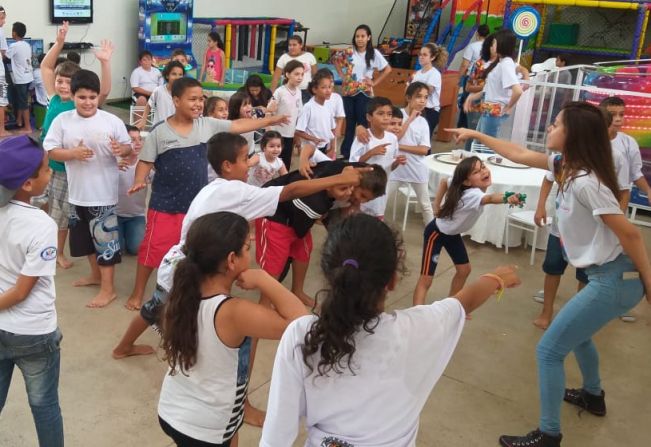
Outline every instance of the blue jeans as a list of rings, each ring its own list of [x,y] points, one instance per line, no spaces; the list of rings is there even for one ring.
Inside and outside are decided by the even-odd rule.
[[[470,112],[465,115],[466,124],[466,128],[475,130],[478,128],[478,124],[480,117],[480,112]],[[472,144],[473,139],[468,139],[465,144],[465,150],[470,151]]]
[[[118,228],[120,241],[120,245],[128,254],[137,255],[139,247],[144,237],[145,229],[145,216],[125,217],[118,216]]]
[[[599,373],[599,358],[597,350],[592,340],[592,336],[609,322],[630,310],[642,299],[644,292],[640,278],[623,279],[624,272],[635,272],[635,268],[630,258],[622,254],[614,260],[601,266],[592,266],[585,269],[589,280],[588,284],[563,307],[544,334],[537,346],[536,353],[538,368],[541,405],[540,431],[552,435],[558,435],[560,431],[560,411],[565,389],[564,359],[573,350],[583,377],[583,389],[591,394],[600,395],[602,390]]]
[[[346,117],[345,136],[341,148],[341,153],[344,159],[348,159],[349,158],[351,146],[355,138],[356,125],[361,125],[367,128],[366,111],[368,102],[370,98],[363,93],[359,93],[353,96],[344,96],[343,101]]]
[[[59,328],[55,332],[43,335],[19,335],[0,330],[0,411],[4,407],[12,377],[14,366],[18,367],[23,375],[30,407],[33,415],[40,447],[58,447],[64,445],[63,426],[61,411],[59,404],[58,389],[60,362],[60,344],[62,337]]]

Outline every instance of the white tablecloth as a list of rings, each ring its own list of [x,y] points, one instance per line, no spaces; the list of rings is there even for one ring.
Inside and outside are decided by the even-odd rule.
[[[525,193],[527,197],[524,210],[535,210],[540,193],[540,187],[546,171],[537,168],[517,169],[501,167],[487,163],[487,167],[491,170],[492,184],[488,189],[489,193],[512,191],[518,193]],[[468,233],[473,241],[480,243],[490,242],[498,247],[502,247],[504,240],[504,231],[508,209],[508,205],[486,205],[482,214],[478,221]],[[455,169],[455,165],[440,162],[435,159],[435,154],[426,157],[426,163],[429,169],[429,192],[433,199],[441,179],[450,177]],[[509,246],[515,246],[520,245],[522,234],[520,230],[512,229],[510,236]],[[545,248],[547,239],[547,232],[543,230],[539,234],[538,248]],[[486,159],[489,155],[477,154],[481,159]]]

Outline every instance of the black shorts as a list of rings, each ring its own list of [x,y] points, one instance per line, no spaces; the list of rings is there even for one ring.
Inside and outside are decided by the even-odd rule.
[[[442,248],[445,248],[455,265],[468,264],[469,260],[466,249],[460,234],[452,235],[441,233],[436,224],[436,219],[433,219],[426,227],[424,233],[424,240],[421,269],[421,275],[430,276],[434,276]]]
[[[84,207],[71,204],[69,222],[70,254],[74,257],[96,255],[98,266],[111,266],[121,262],[117,214],[115,205],[107,206]]]
[[[27,110],[29,107],[28,99],[29,85],[31,84],[13,84],[14,96],[14,104],[17,110]]]
[[[163,431],[171,438],[172,438],[178,447],[229,447],[231,443],[231,440],[218,444],[201,441],[190,437],[178,431],[171,426],[159,416],[159,423]]]

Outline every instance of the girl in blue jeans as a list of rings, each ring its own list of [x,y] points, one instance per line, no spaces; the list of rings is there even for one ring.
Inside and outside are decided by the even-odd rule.
[[[540,388],[541,414],[539,427],[524,436],[501,436],[499,440],[503,447],[555,447],[561,445],[560,411],[563,400],[599,416],[606,415],[605,395],[600,382],[598,353],[591,337],[609,322],[634,307],[651,288],[651,266],[639,230],[626,219],[618,204],[619,190],[607,130],[606,118],[599,109],[586,103],[572,102],[564,107],[548,130],[547,143],[549,149],[563,154],[550,156],[467,129],[453,129],[458,141],[474,138],[510,160],[553,172],[559,185],[556,208],[560,237],[565,256],[572,265],[585,269],[589,283],[563,307],[540,340],[536,352]],[[579,389],[566,389],[563,361],[570,352],[574,352],[583,377],[583,386]]]

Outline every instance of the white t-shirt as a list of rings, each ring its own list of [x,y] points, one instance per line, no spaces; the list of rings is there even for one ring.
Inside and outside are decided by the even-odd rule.
[[[307,427],[306,446],[313,447],[324,445],[325,438],[331,437],[357,447],[402,447],[415,445],[420,413],[430,394],[449,362],[460,337],[465,321],[465,312],[459,301],[452,297],[430,304],[381,314],[372,334],[360,330],[354,336],[356,350],[352,358],[353,373],[344,366],[341,374],[330,372],[325,376],[319,376],[315,365],[312,371],[304,364],[301,348],[306,334],[316,317],[312,316],[301,317],[290,324],[283,334],[274,363],[266,417],[260,447],[284,447],[294,444],[302,417]],[[310,364],[319,363],[313,357]]]
[[[462,56],[464,60],[470,61],[469,67],[473,67],[475,63],[481,56],[481,51],[483,44],[483,40],[478,40],[471,43],[465,48]]]
[[[259,158],[259,163],[249,169],[247,183],[254,186],[260,187],[269,181],[279,176],[280,169],[285,165],[279,156],[273,162],[269,162],[263,152],[258,154]]]
[[[629,163],[625,153],[618,150],[615,145],[611,143],[612,152],[615,171],[617,178],[618,185],[620,190],[631,190],[631,183],[629,180]]]
[[[162,84],[154,89],[148,101],[149,106],[154,110],[154,114],[153,123],[155,124],[166,119],[175,114],[175,106],[171,95],[166,84]]]
[[[56,272],[57,238],[58,228],[54,221],[43,211],[26,203],[12,200],[5,206],[0,208],[0,294],[15,286],[19,275],[39,277],[26,299],[16,305],[0,311],[0,330],[22,335],[41,335],[54,332],[57,327],[57,315],[55,305],[55,289],[54,276]]]
[[[330,109],[334,118],[345,118],[346,116],[342,98],[340,94],[333,92],[330,97],[330,98],[325,101],[324,105]]]
[[[272,100],[276,102],[278,106],[276,113],[276,115],[285,115],[289,116],[289,123],[272,126],[271,129],[279,132],[284,138],[292,138],[294,135],[296,124],[303,107],[301,92],[299,89],[291,90],[285,85],[278,87],[273,94]]]
[[[305,132],[322,140],[317,146],[317,148],[323,148],[329,144],[334,137],[333,129],[336,127],[334,118],[329,108],[316,102],[315,98],[311,98],[303,107],[297,121],[296,130]]]
[[[167,291],[171,290],[175,265],[184,257],[181,248],[186,239],[187,233],[192,223],[198,218],[207,214],[223,211],[229,211],[240,215],[249,221],[259,218],[273,215],[276,211],[283,187],[279,186],[272,186],[265,188],[261,188],[236,180],[227,180],[218,178],[202,188],[193,200],[183,221],[181,233],[180,242],[169,250],[160,265],[157,276],[157,284]]]
[[[0,27],[0,50],[5,51],[5,53],[8,49],[8,47],[3,27]],[[4,78],[5,76],[5,71],[4,64],[0,62],[0,78]]]
[[[164,80],[160,71],[153,67],[148,71],[140,66],[134,69],[130,77],[130,84],[132,88],[141,88],[147,91],[152,92],[157,87],[163,84]]]
[[[298,86],[302,90],[307,89],[309,83],[312,79],[312,74],[311,72],[312,66],[317,65],[316,57],[311,53],[307,52],[303,52],[302,54],[296,57],[291,57],[288,53],[284,53],[277,61],[276,67],[283,70],[288,62],[292,60],[296,60],[302,63],[304,68],[304,75],[302,83]]]
[[[481,202],[486,193],[479,188],[469,188],[463,191],[461,198],[456,207],[452,217],[440,218],[436,217],[436,224],[440,231],[447,235],[453,235],[465,233],[471,229],[477,221],[483,212],[484,206]]]
[[[613,193],[605,186],[601,184],[594,173],[586,174],[580,171],[576,178],[567,180],[563,190],[556,197],[556,212],[559,229],[565,252],[569,261],[573,266],[582,268],[594,265],[601,265],[613,260],[624,251],[616,235],[606,226],[601,217],[603,215],[623,214]],[[549,160],[549,169],[553,171],[554,167],[554,159],[558,155],[550,155]]]
[[[639,146],[636,140],[632,137],[622,132],[618,132],[615,138],[611,142],[613,149],[623,154],[626,160],[628,169],[628,180],[630,184],[634,182],[643,176],[642,171],[643,165]]]
[[[119,173],[116,156],[111,152],[110,137],[116,140],[121,144],[130,144],[131,141],[123,122],[116,116],[99,109],[93,116],[86,118],[79,115],[76,110],[60,113],[54,120],[43,143],[44,148],[48,151],[59,148],[70,149],[78,146],[80,141],[94,152],[94,156],[84,161],[75,160],[65,161],[69,190],[69,202],[74,205],[85,206],[103,206],[116,205],[118,201],[118,181]]]
[[[519,82],[516,72],[516,63],[509,57],[505,57],[500,59],[495,68],[488,74],[484,89],[484,101],[488,102],[499,103],[506,105],[509,103],[512,93],[511,88]]]
[[[549,230],[550,234],[556,237],[560,238],[560,233],[558,229],[558,221],[555,208],[554,208],[552,212],[553,213],[552,218],[552,222]],[[551,182],[555,182],[555,178],[552,172],[551,171],[547,171],[545,175],[545,179]]]
[[[428,97],[426,107],[435,109],[436,111],[440,110],[440,97],[442,85],[442,79],[441,74],[437,69],[432,67],[429,71],[423,73],[422,69],[414,73],[413,80],[423,82],[431,88],[431,92]]]
[[[382,54],[376,49],[374,49],[374,57],[368,68],[365,59],[366,51],[359,53],[354,48],[352,56],[353,72],[356,80],[361,81],[365,79],[372,79],[373,77],[374,70],[382,71],[388,64],[388,63]]]
[[[121,217],[130,217],[143,216],[145,215],[147,191],[146,189],[141,190],[133,194],[129,195],[127,193],[133,184],[134,182],[136,167],[137,163],[128,167],[124,170],[119,170],[118,199],[116,214]]]
[[[408,153],[400,151],[400,155],[405,155],[407,159],[407,163],[398,167],[391,173],[390,180],[415,183],[428,183],[429,179],[429,174],[428,169],[425,163],[425,156]],[[415,120],[412,121],[403,137],[399,141],[399,145],[416,146],[422,146],[431,147],[431,143],[429,126],[427,122],[422,116],[418,116]],[[403,123],[408,120],[409,115],[405,109],[402,109],[403,115]]]
[[[352,144],[349,161],[354,162],[359,161],[361,156],[381,144],[389,144],[384,155],[375,155],[368,159],[365,163],[374,164],[378,164],[384,168],[388,177],[391,172],[391,166],[398,154],[398,145],[397,136],[385,130],[383,138],[379,139],[371,134],[370,139],[368,144],[363,144],[356,137]],[[385,194],[366,203],[362,203],[360,208],[362,212],[375,216],[384,216],[387,203],[387,196]]]
[[[15,84],[27,84],[33,81],[32,52],[31,46],[23,40],[21,40],[11,44],[6,52],[6,57],[11,59],[12,79]]]

